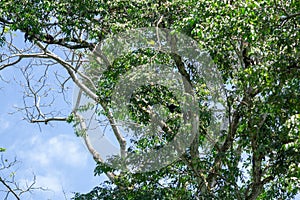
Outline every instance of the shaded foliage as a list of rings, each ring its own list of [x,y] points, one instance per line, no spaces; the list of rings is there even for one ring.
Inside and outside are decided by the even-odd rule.
[[[300,180],[300,158],[299,154],[300,144],[299,130],[300,126],[300,85],[299,81],[300,73],[300,30],[300,2],[295,0],[281,1],[262,0],[234,1],[193,0],[185,1],[73,1],[69,3],[65,1],[27,1],[26,5],[22,0],[14,3],[6,0],[2,2],[0,13],[1,27],[14,31],[21,30],[29,42],[39,41],[51,45],[59,45],[71,49],[81,49],[82,52],[92,50],[97,42],[100,42],[110,34],[116,34],[126,30],[151,26],[171,29],[185,34],[195,39],[201,48],[209,52],[215,64],[221,73],[226,95],[227,113],[229,124],[228,129],[220,133],[220,141],[216,143],[210,152],[201,156],[199,150],[202,146],[212,114],[207,104],[210,94],[205,83],[196,70],[196,63],[181,57],[186,73],[199,102],[200,124],[199,133],[192,145],[178,161],[160,170],[141,174],[130,174],[125,171],[117,172],[101,163],[96,167],[95,174],[114,172],[116,176],[113,182],[105,182],[86,194],[76,194],[74,199],[250,199],[289,199],[299,192]],[[131,98],[130,111],[127,115],[138,124],[146,125],[151,120],[146,107],[161,104],[161,109],[170,117],[166,124],[176,133],[178,123],[182,119],[180,106],[173,94],[162,86],[153,84],[140,87]],[[110,68],[103,72],[97,81],[99,101],[110,106],[112,92],[120,77],[134,67],[150,62],[169,65],[180,72],[178,62],[174,56],[154,52],[150,49],[130,52],[116,59]],[[165,143],[173,138],[167,135],[167,131],[163,130],[163,139],[157,135],[143,138],[135,138],[128,151],[141,152],[148,148],[160,148],[161,138]],[[98,113],[107,116],[107,112]],[[151,60],[155,54],[155,61]]]

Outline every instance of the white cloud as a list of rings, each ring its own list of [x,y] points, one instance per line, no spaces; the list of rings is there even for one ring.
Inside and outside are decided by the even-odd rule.
[[[36,170],[39,171],[41,170],[35,169],[24,168],[23,164],[21,164],[22,168],[18,168],[16,174],[15,180],[18,184],[19,187],[24,190],[28,189],[30,185],[34,184],[33,187],[34,189],[29,193],[25,193],[21,195],[21,199],[33,200],[38,199],[47,199],[51,200],[58,199],[64,199],[63,188],[67,186],[66,184],[68,184],[68,179],[64,178],[64,173],[60,171],[48,169],[47,171],[38,173],[37,175],[34,171]]]
[[[77,170],[81,171],[85,169],[88,165],[90,155],[87,150],[83,146],[80,138],[70,135],[59,135],[53,136],[46,134],[36,134],[29,138],[25,139],[21,142],[17,142],[14,148],[17,152],[18,160],[26,161],[26,169],[36,174],[36,187],[42,187],[49,190],[43,191],[35,191],[31,199],[41,199],[40,195],[45,198],[50,199],[63,199],[63,190],[65,190],[68,194],[70,190],[70,184],[73,184],[74,180],[70,180],[70,176],[75,178]],[[28,172],[18,172],[22,174],[28,174],[29,180],[32,175]]]
[[[57,192],[61,192],[62,184],[59,178],[59,176],[55,176],[52,174],[47,174],[43,176],[40,175],[36,176],[36,182],[34,185],[34,187],[42,188],[49,191],[57,193]],[[17,181],[21,189],[27,189],[29,185],[30,185],[33,183],[34,179],[34,175],[32,174],[28,174],[28,177],[30,177],[30,179],[21,179]],[[22,171],[22,173],[25,173],[27,171]]]
[[[29,139],[28,143],[32,148],[28,151],[22,153],[23,156],[32,161],[32,163],[37,163],[44,166],[61,164],[74,167],[80,167],[80,166],[84,167],[87,161],[89,155],[87,151],[82,151],[82,148],[78,142],[79,138],[77,138],[65,135],[59,135],[54,137],[48,138],[41,136],[36,135]]]
[[[10,122],[3,117],[0,116],[0,126],[1,128],[0,133],[3,132],[4,132],[4,130],[8,129],[10,126]]]
[[[61,180],[59,178],[49,174],[45,176],[37,176],[37,182],[36,184],[37,186],[45,188],[56,193],[60,193],[62,191],[62,187]]]

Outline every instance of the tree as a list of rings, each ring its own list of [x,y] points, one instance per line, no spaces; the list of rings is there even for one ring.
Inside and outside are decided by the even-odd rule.
[[[212,1],[146,1],[74,1],[70,3],[63,1],[34,1],[18,2],[4,1],[1,6],[0,17],[2,32],[2,44],[6,51],[1,57],[0,70],[17,65],[25,59],[32,61],[25,67],[21,68],[25,78],[26,92],[24,97],[25,107],[21,109],[32,123],[48,123],[52,121],[66,121],[75,123],[78,135],[83,137],[86,144],[98,164],[95,170],[96,175],[104,173],[108,176],[110,181],[96,187],[89,194],[76,194],[74,199],[140,199],[175,199],[179,197],[183,199],[290,199],[299,192],[300,177],[299,134],[300,111],[299,64],[299,39],[300,3],[296,1]],[[121,77],[134,68],[149,63],[170,65],[184,77],[199,103],[199,127],[195,138],[178,160],[158,170],[142,173],[133,173],[118,170],[106,165],[102,158],[93,147],[86,132],[87,125],[83,119],[80,110],[75,110],[71,113],[60,113],[50,108],[53,102],[43,98],[53,88],[47,85],[47,74],[52,73],[58,82],[59,92],[64,97],[67,82],[72,81],[79,87],[79,91],[84,93],[100,107],[90,104],[80,108],[82,112],[93,109],[108,122],[120,146],[122,158],[126,158],[127,153],[141,154],[155,148],[159,149],[174,138],[179,130],[178,126],[185,118],[181,102],[171,91],[158,84],[150,84],[137,88],[132,96],[126,113],[115,114],[110,111],[114,109],[113,92]],[[208,51],[220,73],[224,88],[223,103],[226,107],[228,127],[218,133],[219,139],[205,156],[201,156],[199,151],[207,140],[208,127],[213,123],[212,117],[214,113],[206,103],[212,94],[209,87],[197,71],[197,62],[174,53],[157,52],[152,48],[134,50],[120,56],[111,63],[100,54],[101,61],[87,63],[87,53],[93,50],[98,42],[103,42],[110,35],[116,35],[122,32],[143,27],[152,27],[156,30],[166,28],[193,38],[201,49]],[[162,133],[132,139],[129,145],[117,125],[117,119],[129,119],[145,128],[155,116],[151,109],[157,104],[161,104],[160,110],[170,117],[163,123],[159,123]],[[24,35],[24,43],[32,45],[26,50],[17,49],[12,32],[21,31]],[[43,74],[38,78],[34,78],[37,63],[45,66]],[[53,67],[62,67],[68,73],[62,76],[50,70]],[[104,62],[107,67],[97,77],[85,75],[98,75],[92,71],[100,68]],[[176,44],[176,34],[169,32],[170,44]],[[148,40],[149,45],[158,45],[157,41]],[[34,105],[28,105],[28,97],[33,100]],[[135,130],[131,125],[126,127]]]
[[[1,186],[0,193],[4,200],[6,200],[12,198],[19,200],[22,197],[27,196],[25,195],[32,192],[35,190],[47,190],[44,188],[40,187],[36,187],[36,177],[33,173],[33,178],[31,182],[26,182],[26,184],[22,184],[22,183],[17,181],[16,179],[16,175],[18,162],[16,158],[15,158],[11,161],[3,156],[3,154],[1,153],[0,170],[0,180]],[[0,152],[3,152],[6,150],[4,148],[0,148]]]

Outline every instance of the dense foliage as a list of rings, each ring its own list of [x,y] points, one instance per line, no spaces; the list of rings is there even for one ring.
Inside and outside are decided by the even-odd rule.
[[[88,194],[76,194],[74,199],[286,199],[290,199],[300,192],[300,131],[300,65],[300,2],[295,0],[281,1],[261,0],[213,1],[215,0],[163,1],[144,0],[140,1],[45,1],[18,1],[14,2],[3,0],[0,6],[0,26],[3,30],[1,40],[5,42],[4,34],[19,30],[23,32],[25,41],[35,44],[40,42],[49,46],[57,45],[72,51],[76,48],[78,57],[92,50],[96,44],[112,34],[116,34],[127,30],[144,27],[154,27],[167,28],[186,34],[198,42],[200,48],[209,52],[222,77],[222,81],[225,86],[226,113],[229,123],[228,129],[220,133],[222,140],[215,145],[208,155],[200,156],[198,149],[205,137],[205,131],[210,122],[211,111],[202,103],[210,96],[205,83],[195,70],[195,63],[175,55],[168,55],[148,49],[130,52],[116,59],[97,81],[97,98],[104,111],[99,114],[108,116],[108,110],[111,105],[111,94],[120,76],[136,66],[151,62],[171,65],[186,77],[199,101],[199,123],[201,127],[192,145],[179,160],[158,171],[132,174],[125,171],[117,172],[113,169],[99,162],[94,174],[112,173],[110,180],[96,187]],[[166,124],[175,135],[181,118],[181,109],[178,102],[171,92],[159,85],[145,85],[138,89],[132,99],[128,116],[137,123],[147,125],[150,119],[149,113],[144,108],[158,103],[169,117]],[[142,152],[152,148],[159,148],[174,137],[164,128],[162,136],[156,135],[145,138],[135,138],[126,151]],[[185,67],[184,72],[180,66],[183,62]]]

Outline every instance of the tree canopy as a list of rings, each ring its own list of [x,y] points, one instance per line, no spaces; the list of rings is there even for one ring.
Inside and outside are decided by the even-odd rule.
[[[295,0],[281,1],[261,0],[213,1],[215,0],[163,1],[144,0],[140,1],[81,1],[75,0],[41,1],[27,0],[16,1],[2,0],[0,8],[1,47],[0,72],[12,66],[17,66],[24,60],[30,61],[25,67],[19,66],[25,78],[25,97],[34,100],[25,102],[23,111],[28,121],[34,123],[49,123],[53,121],[65,121],[74,124],[76,134],[82,137],[97,163],[95,175],[105,173],[109,179],[86,194],[76,194],[74,199],[250,199],[292,199],[300,190],[300,132],[300,48],[300,2]],[[137,67],[150,63],[169,66],[172,71],[179,73],[187,83],[197,102],[197,133],[182,155],[175,161],[158,170],[134,173],[106,165],[101,156],[93,147],[86,131],[86,125],[79,111],[74,110],[70,113],[63,113],[55,109],[45,93],[57,92],[61,95],[55,97],[54,101],[63,101],[67,92],[66,83],[72,82],[95,103],[81,108],[83,112],[87,110],[96,110],[96,114],[106,120],[120,147],[121,159],[125,159],[129,153],[138,154],[146,153],[153,149],[160,149],[173,140],[186,116],[182,102],[167,86],[149,83],[136,88],[131,97],[126,112],[121,114],[113,113],[115,101],[114,92],[120,80]],[[205,155],[201,155],[201,150],[207,141],[209,128],[214,122],[214,112],[208,104],[212,95],[209,86],[198,71],[198,63],[189,57],[170,52],[157,51],[153,48],[133,49],[125,54],[120,55],[104,68],[99,70],[106,61],[104,56],[100,62],[89,62],[88,56],[100,43],[113,36],[132,30],[153,27],[151,35],[156,30],[170,30],[170,44],[176,44],[176,34],[182,33],[196,42],[198,48],[209,54],[220,76],[222,94],[218,100],[224,104],[226,118],[228,126],[217,133],[219,139]],[[159,124],[161,130],[154,130],[153,134],[127,140],[117,125],[117,119],[130,120],[139,125],[139,129],[128,124],[122,126],[134,132],[147,128],[156,113],[150,110],[158,105],[159,115],[167,115],[167,120]],[[67,74],[61,75],[51,71],[56,78],[56,90],[47,88],[47,74],[52,66],[64,69]],[[25,49],[19,47],[13,33],[17,31],[21,32],[24,36]],[[148,40],[148,45],[157,44],[157,41]],[[45,73],[36,73],[35,68]],[[106,50],[115,53],[114,48]]]

